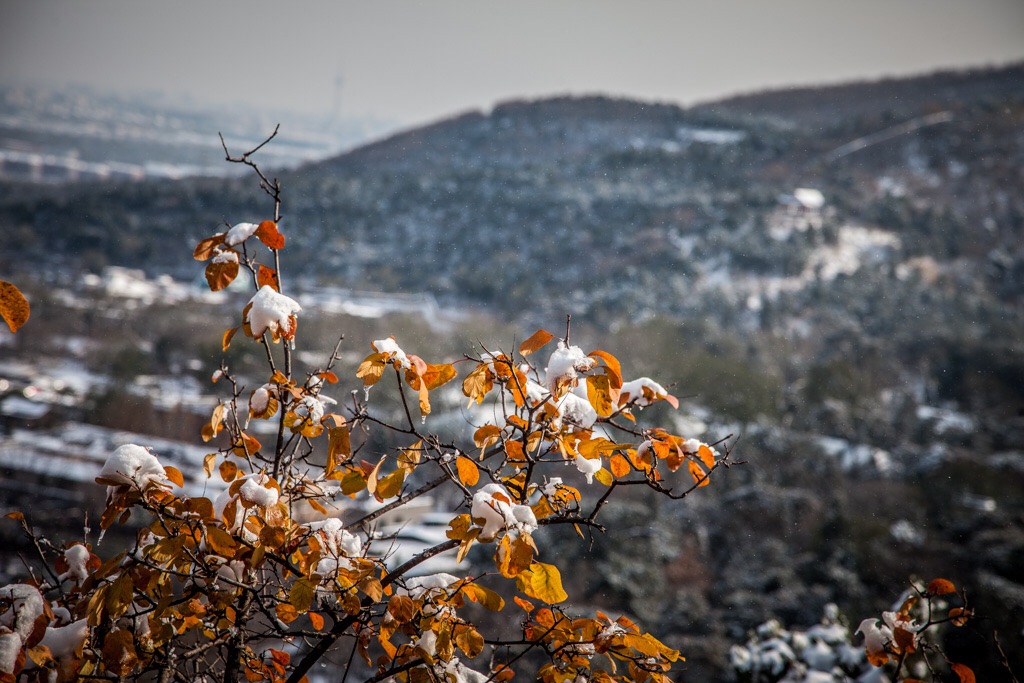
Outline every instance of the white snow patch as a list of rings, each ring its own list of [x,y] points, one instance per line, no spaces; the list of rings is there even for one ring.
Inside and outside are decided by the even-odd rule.
[[[259,227],[258,224],[249,222],[237,223],[225,233],[225,244],[229,246],[234,246],[243,242],[253,235]]]
[[[302,310],[300,305],[292,299],[279,293],[268,285],[264,285],[250,300],[251,307],[246,318],[254,336],[259,337],[266,331],[276,334],[280,330],[291,330],[291,317]]]

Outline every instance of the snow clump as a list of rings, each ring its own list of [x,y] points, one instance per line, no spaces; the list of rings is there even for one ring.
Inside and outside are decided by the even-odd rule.
[[[113,486],[135,486],[144,490],[150,486],[170,486],[164,470],[156,456],[151,453],[147,448],[133,444],[124,444],[116,449],[106,461],[99,475],[99,479]]]
[[[251,307],[248,312],[245,320],[250,326],[253,337],[258,339],[266,330],[276,337],[281,331],[289,335],[293,328],[293,316],[302,310],[300,305],[294,300],[277,292],[274,288],[265,284],[252,298],[249,303]]]
[[[491,540],[500,532],[506,529],[514,534],[525,533],[530,534],[538,528],[537,520],[531,508],[526,505],[513,504],[511,496],[505,487],[499,484],[491,483],[482,488],[474,494],[471,509],[471,517],[475,520],[483,520],[483,526],[479,539],[486,541]]]
[[[64,551],[64,557],[69,569],[58,576],[59,581],[69,580],[76,584],[83,583],[88,576],[87,564],[90,558],[90,553],[87,547],[81,544],[76,544],[71,546]]]
[[[225,244],[229,246],[234,246],[243,242],[253,235],[259,227],[258,224],[249,222],[237,223],[225,233]]]
[[[329,518],[322,521],[305,524],[317,537],[321,543],[327,555],[318,562],[316,573],[325,577],[333,575],[340,569],[348,570],[354,568],[348,558],[363,556],[363,548],[359,538],[345,529],[340,519],[336,518]]]
[[[279,499],[279,491],[277,487],[270,484],[271,478],[265,473],[259,473],[244,477],[244,482],[238,492],[241,500],[252,505],[260,507],[267,507],[275,505]]]
[[[645,407],[650,405],[658,399],[668,395],[667,390],[657,382],[648,377],[641,377],[634,380],[624,382],[620,390],[620,405],[633,400],[639,406]]]
[[[397,360],[403,369],[409,369],[411,365],[410,361],[405,352],[399,346],[394,338],[389,337],[385,339],[375,340],[371,342],[372,347],[379,353],[385,356],[387,361]]]
[[[576,455],[574,461],[577,468],[586,478],[588,484],[592,484],[594,475],[602,468],[602,461],[600,458],[588,459],[580,455]]]
[[[25,584],[11,584],[0,588],[0,604],[4,605],[5,610],[0,615],[0,673],[14,674],[17,663],[17,659],[36,627],[36,621],[43,613],[44,605],[42,596],[35,587]]]
[[[550,356],[546,370],[546,382],[548,390],[554,396],[559,396],[559,387],[572,387],[576,385],[580,371],[584,372],[592,368],[596,362],[593,358],[588,357],[579,346],[566,346],[565,341],[559,341],[557,348]]]

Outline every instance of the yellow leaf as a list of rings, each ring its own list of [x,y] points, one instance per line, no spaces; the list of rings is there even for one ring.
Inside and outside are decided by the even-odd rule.
[[[406,382],[415,390],[419,390],[421,379],[425,382],[426,388],[431,391],[440,387],[452,380],[457,376],[457,372],[452,364],[443,364],[439,365],[427,364],[423,370],[413,367],[406,371]]]
[[[504,607],[504,600],[495,592],[475,582],[471,582],[463,585],[460,590],[464,594],[471,600],[480,604],[491,611],[501,611]]]
[[[217,454],[213,453],[208,453],[203,460],[203,471],[206,472],[206,477],[209,479],[213,474],[213,464],[217,462]]]
[[[227,351],[230,346],[231,341],[236,332],[240,329],[238,326],[226,330],[222,338],[222,351]]]
[[[691,460],[687,460],[687,465],[689,472],[693,478],[695,483],[700,487],[706,486],[710,483],[710,479],[702,468],[695,462]]]
[[[307,577],[303,577],[295,581],[289,594],[289,602],[295,609],[301,613],[307,612],[310,608],[313,599],[315,595],[316,585],[313,580]]]
[[[568,596],[563,589],[559,571],[555,566],[539,562],[536,562],[516,577],[517,586],[520,591],[528,596],[545,602],[549,604],[555,604],[566,600]]]
[[[485,642],[480,633],[474,627],[464,624],[457,624],[456,628],[454,641],[458,648],[464,652],[468,658],[473,658],[479,655],[483,650]]]
[[[8,282],[0,281],[0,314],[13,334],[30,318],[30,306],[28,301],[16,286]]]
[[[383,374],[386,365],[383,355],[379,353],[374,353],[367,356],[360,365],[355,376],[362,379],[365,386],[373,386],[379,381]]]
[[[602,360],[610,381],[611,388],[616,392],[622,387],[621,365],[617,358],[607,352],[600,350],[593,350],[587,356]]]
[[[328,429],[328,458],[325,470],[328,477],[335,470],[337,466],[347,461],[351,456],[351,450],[350,431],[348,427],[343,426]]]
[[[538,350],[551,341],[555,337],[543,329],[539,329],[519,346],[519,351],[521,355],[526,356]]]
[[[614,480],[611,473],[603,467],[594,473],[594,477],[602,484],[606,486],[610,486],[613,484]]]
[[[476,464],[468,458],[460,455],[456,459],[456,465],[459,478],[463,484],[469,487],[476,485],[480,477],[479,470]]]
[[[294,606],[288,603],[281,603],[276,606],[275,611],[278,619],[284,623],[288,624],[294,621],[298,618],[298,612]],[[311,619],[313,613],[310,613]]]
[[[387,610],[392,616],[396,620],[401,623],[405,623],[410,621],[416,613],[417,607],[414,601],[406,595],[393,595],[388,602]]]
[[[399,468],[388,475],[382,478],[378,481],[374,495],[380,501],[397,496],[400,492],[406,476],[406,470]]]
[[[591,375],[587,377],[587,394],[588,400],[599,416],[604,417],[610,416],[614,411],[614,407],[612,402],[610,380],[607,375]]]
[[[475,401],[479,404],[483,402],[484,397],[493,389],[493,376],[486,364],[481,363],[463,380],[462,389],[465,396],[470,398],[470,402]]]
[[[373,467],[366,477],[366,490],[372,495],[376,495],[380,470],[385,461],[386,457],[382,457],[375,467]]]

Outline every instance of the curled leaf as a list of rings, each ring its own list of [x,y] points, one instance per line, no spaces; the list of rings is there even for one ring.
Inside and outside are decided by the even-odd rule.
[[[30,307],[28,301],[16,286],[8,282],[0,281],[0,314],[13,334],[30,318]]]

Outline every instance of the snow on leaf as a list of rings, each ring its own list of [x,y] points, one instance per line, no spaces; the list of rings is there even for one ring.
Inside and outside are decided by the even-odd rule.
[[[381,355],[385,363],[390,362],[403,369],[411,369],[411,364],[410,359],[397,343],[393,336],[385,339],[374,340],[370,343],[375,351]]]
[[[194,260],[205,261],[211,258],[215,255],[217,248],[225,243],[225,234],[221,233],[201,240],[194,249]]]
[[[242,243],[254,234],[258,228],[257,224],[249,222],[243,222],[235,225],[228,230],[224,236],[224,243],[228,246],[235,246]]]
[[[270,286],[264,285],[252,298],[249,303],[249,307],[244,319],[250,328],[249,333],[252,338],[259,339],[265,332],[269,331],[276,342],[281,338],[290,339],[294,338],[297,322],[295,314],[302,310],[300,305],[292,299],[277,292]]]
[[[13,334],[30,318],[30,306],[26,298],[16,286],[8,282],[0,281],[0,314]]]

